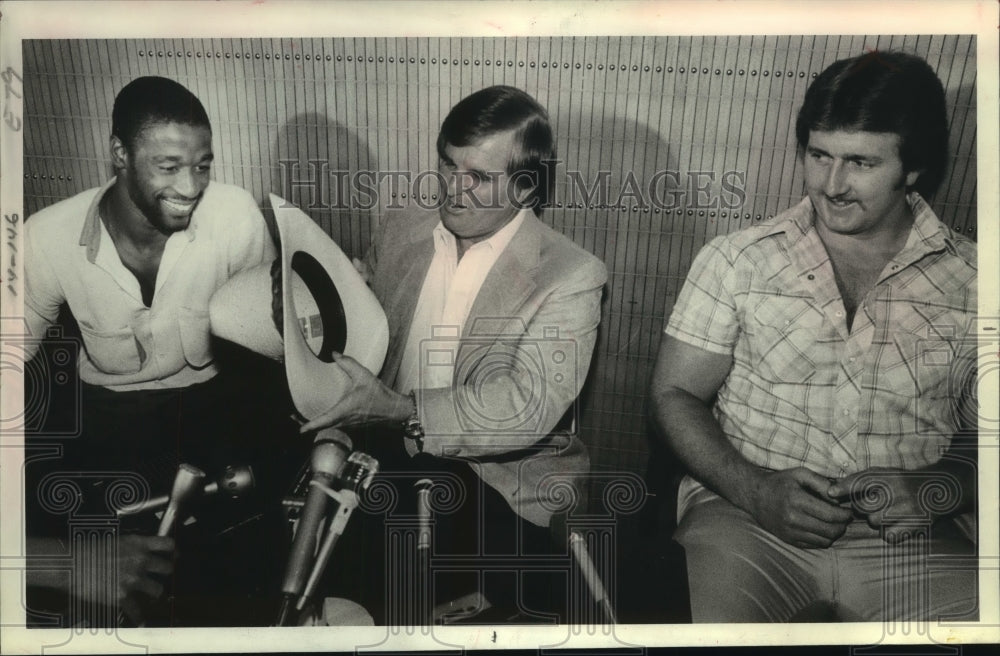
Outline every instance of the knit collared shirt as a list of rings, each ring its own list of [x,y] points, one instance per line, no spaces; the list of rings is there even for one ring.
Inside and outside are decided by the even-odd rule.
[[[875,466],[915,469],[936,462],[963,420],[962,400],[974,378],[977,349],[973,332],[977,306],[976,244],[945,228],[919,194],[907,197],[915,219],[905,246],[885,267],[874,286],[859,304],[850,331],[830,259],[813,225],[814,211],[808,198],[764,224],[714,239],[697,255],[664,332],[697,348],[733,357],[733,367],[716,398],[714,412],[725,434],[746,459],[775,471],[803,465],[832,479]]]

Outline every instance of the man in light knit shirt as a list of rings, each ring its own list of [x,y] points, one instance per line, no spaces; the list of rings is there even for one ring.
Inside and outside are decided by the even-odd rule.
[[[853,621],[975,616],[975,570],[970,568],[932,569],[908,540],[927,540],[932,555],[973,555],[975,545],[954,519],[975,508],[975,407],[971,407],[976,347],[972,334],[977,307],[976,245],[939,222],[926,200],[941,181],[947,154],[947,120],[943,87],[928,63],[912,54],[874,52],[834,63],[812,82],[797,118],[796,133],[808,197],[768,222],[713,240],[697,255],[665,330],[652,383],[652,412],[667,441],[690,472],[679,490],[679,524],[676,536],[687,555],[693,619],[697,622],[770,622],[821,617]]]
[[[122,87],[113,104],[110,152],[115,177],[100,188],[90,189],[40,211],[25,223],[25,311],[31,335],[41,337],[66,305],[80,331],[79,374],[82,386],[80,436],[63,441],[61,458],[28,467],[29,500],[38,496],[44,510],[29,517],[29,553],[35,557],[64,555],[67,519],[47,505],[48,483],[63,478],[81,487],[81,513],[109,514],[104,488],[113,484],[92,478],[88,472],[118,473],[151,496],[167,493],[181,459],[210,471],[211,464],[229,464],[217,450],[222,437],[235,426],[224,413],[236,402],[219,379],[210,340],[208,302],[215,290],[237,272],[274,258],[274,246],[255,200],[241,188],[209,181],[213,160],[211,123],[200,101],[180,83],[161,77],[141,77]],[[163,595],[164,583],[173,570],[174,539],[137,534],[118,538],[116,560],[102,576],[116,576],[117,588],[109,593],[79,577],[69,581],[37,559],[29,573],[30,587],[63,590],[90,604],[118,603],[132,622],[142,622],[147,603]],[[42,476],[53,467],[55,478]]]
[[[553,134],[546,111],[528,94],[512,87],[493,86],[474,93],[455,104],[443,122],[437,142],[442,201],[440,209],[411,209],[388,214],[366,260],[372,288],[387,313],[391,344],[379,379],[346,356],[338,359],[355,380],[355,389],[302,429],[387,423],[394,427],[367,443],[386,469],[437,472],[463,479],[468,496],[459,511],[436,516],[436,552],[512,556],[553,551],[550,525],[559,493],[545,482],[548,475],[581,476],[590,469],[586,448],[573,432],[555,430],[575,400],[586,377],[600,319],[601,292],[607,276],[604,264],[538,219],[550,193],[546,164],[555,158]],[[497,610],[539,609],[536,594],[515,598],[517,582],[511,579],[491,586],[488,573],[485,594]],[[374,542],[384,541],[385,526],[376,521]],[[557,596],[550,586],[531,584],[526,585]],[[437,602],[443,602],[444,586],[436,586]],[[381,621],[381,608],[368,608]],[[377,571],[383,563],[372,557]]]

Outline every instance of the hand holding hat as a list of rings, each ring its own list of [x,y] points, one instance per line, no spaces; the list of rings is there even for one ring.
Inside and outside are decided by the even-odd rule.
[[[356,266],[312,219],[295,206],[272,194],[270,198],[278,228],[280,241],[280,262],[263,264],[235,275],[215,293],[209,305],[212,333],[272,358],[283,360],[292,400],[303,417],[310,419],[326,414],[334,403],[343,398],[355,399],[350,407],[364,407],[356,399],[370,398],[386,399],[372,395],[374,375],[381,369],[388,346],[388,324],[383,310]],[[349,415],[337,414],[341,418],[358,416],[358,410]],[[338,357],[350,360],[351,365],[336,361]],[[358,370],[363,370],[368,378],[362,378]],[[280,281],[271,276],[280,272]],[[371,408],[382,408],[385,403],[380,403]]]
[[[299,431],[304,433],[328,427],[347,427],[387,421],[403,422],[411,415],[413,408],[411,397],[396,392],[384,384],[359,362],[349,356],[335,353],[334,360],[348,376],[350,383],[344,392],[340,394],[331,407],[302,426]]]

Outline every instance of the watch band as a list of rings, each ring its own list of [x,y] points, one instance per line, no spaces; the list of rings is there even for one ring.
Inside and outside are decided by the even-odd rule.
[[[403,422],[404,437],[413,440],[419,452],[423,452],[423,440],[425,433],[419,418],[415,392],[411,391],[410,396],[413,406],[412,413],[408,419]]]

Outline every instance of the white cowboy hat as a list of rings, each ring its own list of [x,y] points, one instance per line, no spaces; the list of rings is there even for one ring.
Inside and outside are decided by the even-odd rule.
[[[275,214],[280,240],[280,259],[238,273],[214,293],[209,306],[211,329],[214,334],[264,355],[284,362],[291,395],[297,409],[308,420],[329,409],[350,384],[349,378],[331,358],[334,351],[351,356],[376,375],[382,367],[388,346],[388,324],[380,304],[352,263],[331,238],[304,211],[271,193],[269,199]],[[277,293],[272,284],[272,267],[278,267],[280,261],[282,330],[279,335],[272,309]]]

